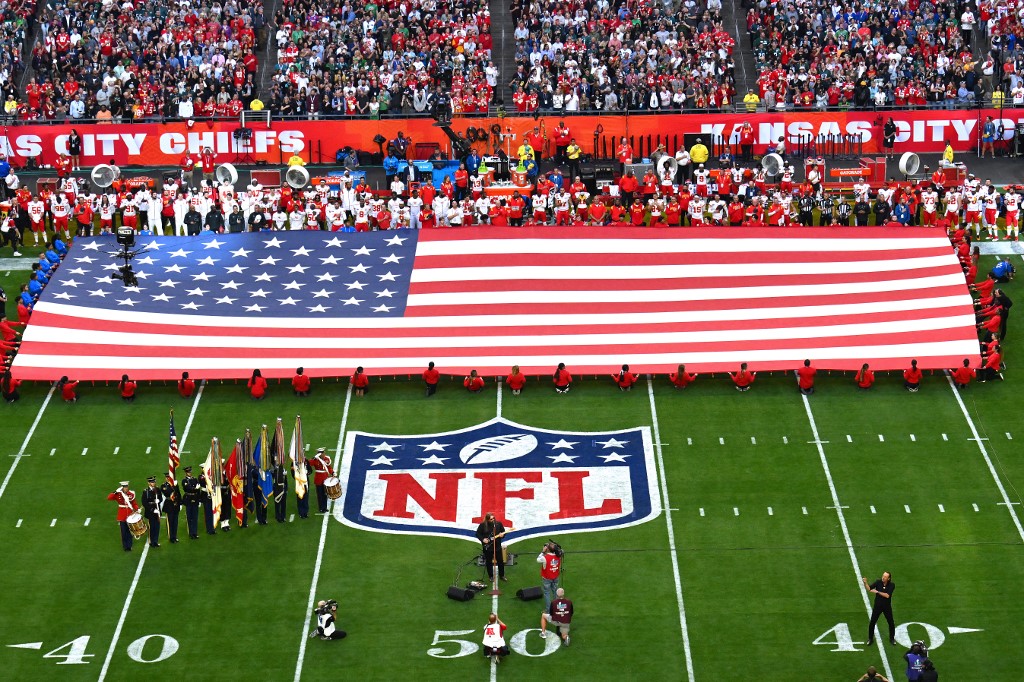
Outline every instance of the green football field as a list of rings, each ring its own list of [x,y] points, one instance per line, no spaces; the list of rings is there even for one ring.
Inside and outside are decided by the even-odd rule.
[[[316,383],[311,397],[300,399],[274,383],[266,401],[254,404],[241,384],[212,382],[192,401],[181,400],[172,386],[144,385],[135,404],[123,404],[112,386],[82,386],[80,403],[67,406],[43,384],[24,386],[22,401],[1,408],[0,539],[6,562],[0,574],[0,667],[8,680],[234,679],[241,673],[266,679],[589,680],[856,680],[870,664],[903,680],[902,654],[911,640],[925,639],[943,680],[1019,680],[1017,624],[1024,618],[1024,534],[1018,489],[1024,485],[1024,434],[1017,412],[1021,330],[1010,322],[1007,381],[974,385],[959,398],[941,372],[927,376],[919,394],[907,394],[896,376],[880,376],[870,393],[856,390],[849,375],[819,373],[817,394],[804,400],[791,377],[760,375],[751,392],[739,395],[725,376],[703,376],[686,391],[674,391],[664,378],[642,379],[631,393],[620,393],[607,377],[583,377],[568,396],[555,395],[548,380],[531,380],[522,396],[498,395],[492,382],[482,395],[468,395],[452,381],[427,400],[417,380],[385,379],[363,398],[348,396],[346,382]],[[478,547],[463,540],[366,532],[320,515],[188,540],[182,513],[180,544],[122,552],[113,504],[105,498],[126,477],[140,496],[146,477],[166,470],[168,408],[174,407],[183,463],[199,467],[214,435],[227,442],[282,416],[287,437],[298,412],[310,447],[340,448],[349,429],[384,434],[426,434],[466,428],[500,416],[533,427],[578,432],[650,427],[664,513],[647,523],[617,530],[554,536],[566,550],[563,585],[576,606],[571,648],[537,634],[543,601],[517,601],[514,590],[539,584],[539,538],[509,547],[520,556],[496,605],[515,653],[495,668],[477,650],[493,599],[484,592],[465,604],[445,598],[456,571]],[[886,569],[894,574],[898,648],[890,647],[883,620],[879,645],[866,647],[868,606],[859,576],[875,580]],[[350,634],[341,643],[307,639],[310,598],[337,598],[340,627]],[[485,575],[473,565],[462,574],[461,584]],[[14,271],[1,280],[10,294],[21,277]],[[1018,284],[1010,284],[1011,299],[1024,301]]]

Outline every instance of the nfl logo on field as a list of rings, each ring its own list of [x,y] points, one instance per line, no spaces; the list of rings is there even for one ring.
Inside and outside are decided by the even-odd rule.
[[[514,530],[507,535],[507,543],[557,533],[597,531],[640,524],[659,516],[661,509],[650,432],[647,427],[605,432],[562,432],[533,428],[498,418],[465,430],[423,435],[390,435],[348,432],[340,473],[346,494],[343,506],[335,506],[335,516],[348,526],[378,532],[456,537],[476,542],[475,529],[488,511]]]

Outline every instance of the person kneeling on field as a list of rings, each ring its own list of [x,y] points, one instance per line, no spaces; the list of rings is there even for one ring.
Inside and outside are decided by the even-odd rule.
[[[311,631],[309,637],[312,638],[319,636],[321,640],[338,640],[346,637],[347,633],[336,628],[337,601],[333,600],[322,600],[318,602],[315,614],[317,621],[317,625],[315,629]]]
[[[573,605],[571,600],[565,598],[564,588],[557,588],[556,593],[556,598],[552,601],[548,611],[542,614],[540,631],[541,638],[546,638],[547,634],[546,629],[549,622],[555,625],[565,646],[570,646],[570,626],[573,614]]]
[[[620,372],[611,375],[611,376],[621,391],[627,391],[631,390],[632,385],[638,380],[638,375],[631,373],[627,364],[623,364]]]
[[[470,375],[464,378],[464,386],[469,392],[478,393],[482,391],[485,385],[484,379],[478,375],[477,370],[471,370]]]
[[[508,627],[500,620],[495,613],[491,613],[489,617],[488,623],[484,628],[484,634],[482,644],[483,654],[488,657],[496,664],[500,662],[501,658],[509,654],[509,649],[504,639],[503,634]]]

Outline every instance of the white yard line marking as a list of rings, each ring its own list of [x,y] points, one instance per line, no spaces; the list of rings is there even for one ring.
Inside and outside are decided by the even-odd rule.
[[[882,434],[878,434],[879,443],[880,442],[884,442],[884,437]]]
[[[290,514],[289,519],[289,523],[294,522],[295,515],[294,514]]]
[[[117,445],[114,449],[113,454],[115,455],[119,454],[120,449]]]
[[[83,448],[81,455],[84,456],[86,455],[88,451],[88,447],[84,447],[86,448]]]
[[[677,599],[682,640],[688,680],[694,682],[694,672],[681,582],[673,524],[670,508],[669,497],[662,450],[660,443],[660,430],[655,401],[652,381],[649,375],[647,381],[648,390],[659,475],[666,521],[675,590]]]
[[[88,518],[87,517],[84,523],[84,526],[88,527],[91,521],[91,517]]]
[[[944,505],[940,504],[938,504],[938,509],[940,513],[944,513],[945,512]]]
[[[50,526],[51,528],[55,526],[57,522],[57,518],[53,518],[51,521]]]
[[[705,509],[703,508],[699,508],[699,515],[702,517],[706,516],[705,515]]]
[[[910,508],[909,505],[904,505],[905,512],[909,514],[910,513],[912,513]]]
[[[978,505],[975,503],[973,503],[972,506],[974,512],[978,512],[980,511]]]
[[[54,456],[56,452],[57,449],[56,448],[52,448],[50,452],[50,456]]]
[[[0,497],[1,499],[18,465],[25,453],[28,444],[40,422],[43,414],[55,391],[56,384],[53,384],[46,396],[17,454],[0,487]]]
[[[804,515],[808,515],[808,511],[806,506],[804,506],[800,509],[802,509],[802,514]]]
[[[973,436],[971,440],[975,440],[991,475],[1004,502],[1020,537],[1024,542],[1024,530],[1016,511],[1012,505],[1006,490],[990,458],[986,447],[982,441],[988,439],[982,439],[951,377],[947,371],[947,381],[966,420]]]
[[[870,511],[872,514],[876,514],[876,510],[875,506],[871,505],[870,507]]]
[[[724,438],[722,437],[719,438],[720,445],[724,445],[725,443]]]
[[[821,440],[807,395],[801,395],[802,400],[814,440],[818,442],[816,446],[832,499],[855,575],[858,591],[862,597],[864,607],[867,613],[871,614],[871,606],[866,592],[863,588],[861,580],[863,574],[861,570],[843,512],[843,507],[840,503],[837,491],[824,450],[819,440]],[[893,676],[888,659],[887,653],[882,643],[883,638],[879,637],[877,643],[878,648],[881,654],[886,676],[891,679]]]
[[[769,516],[773,516],[773,508],[771,507],[767,507],[767,511]]]
[[[914,434],[910,434],[910,438],[911,442],[916,442],[916,438]]]
[[[739,509],[736,507],[733,508],[734,514],[734,516],[739,516]]]
[[[499,377],[497,382],[496,389],[496,415],[499,419],[502,417],[503,399],[502,383]]]
[[[756,438],[752,436],[751,439],[751,443],[752,445],[756,445]]]
[[[151,446],[147,446],[145,453],[146,454],[150,454],[152,449],[152,447]]]
[[[23,520],[19,518],[16,524],[16,528],[20,528],[22,524]]]
[[[847,434],[846,438],[848,443],[852,443],[853,441],[852,436],[848,434]]]
[[[334,502],[332,501],[329,508],[329,512],[323,516],[316,561],[314,567],[306,612],[301,628],[300,644],[294,678],[295,682],[299,682],[301,677],[309,630],[315,601],[329,521]],[[346,391],[346,396],[339,431],[337,451],[341,453],[346,431],[352,393],[352,384],[350,383]]]
[[[946,433],[943,433],[942,436],[942,440],[944,441],[948,441],[948,437]]]
[[[693,446],[692,445],[693,443],[692,438],[687,437],[687,445]]]
[[[783,442],[784,444],[788,444],[788,437],[784,436],[783,437]]]
[[[121,633],[136,590],[148,555],[149,543],[143,540],[143,549],[119,618],[98,679],[101,682],[105,679],[118,644]],[[185,427],[179,442],[179,447],[184,447],[207,381],[202,380],[200,384]]]
[[[1006,437],[1008,440],[1012,440],[1012,436],[1011,433],[1007,432],[1005,433]]]

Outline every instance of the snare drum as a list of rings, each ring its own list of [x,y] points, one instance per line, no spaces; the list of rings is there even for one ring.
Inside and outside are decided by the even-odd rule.
[[[340,499],[342,495],[340,480],[336,477],[331,477],[324,480],[324,485],[327,496],[332,500]]]
[[[148,525],[140,513],[136,512],[130,515],[129,515],[126,521],[128,525],[129,530],[135,539],[138,539],[144,536],[148,530]]]

